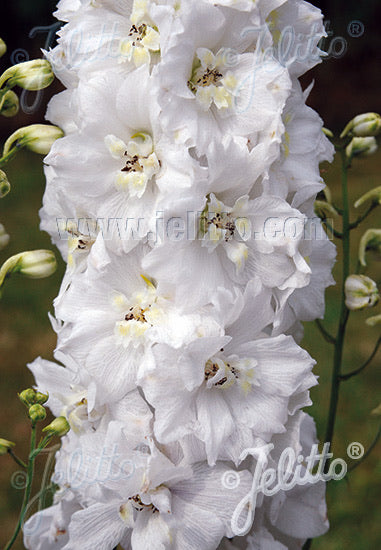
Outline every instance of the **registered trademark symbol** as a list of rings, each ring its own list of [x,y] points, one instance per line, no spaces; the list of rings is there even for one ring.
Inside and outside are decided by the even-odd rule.
[[[347,31],[350,36],[354,38],[358,38],[362,36],[363,35],[365,31],[365,27],[363,23],[361,21],[357,20],[353,20],[348,24]]]
[[[361,443],[357,442],[353,442],[348,445],[347,452],[348,457],[354,460],[358,460],[362,458],[364,456],[365,452],[364,446]]]

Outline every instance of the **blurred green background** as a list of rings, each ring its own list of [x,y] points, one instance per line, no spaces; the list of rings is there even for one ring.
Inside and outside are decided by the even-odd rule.
[[[308,102],[324,119],[327,127],[338,132],[356,114],[366,111],[380,111],[380,72],[377,65],[380,47],[377,25],[381,14],[380,2],[374,1],[326,1],[314,3],[322,8],[333,34],[326,42],[325,50],[334,37],[343,37],[347,42],[347,51],[342,58],[331,57],[303,78],[303,86],[315,78],[315,85]],[[26,456],[29,431],[23,406],[18,401],[15,393],[32,384],[32,378],[25,365],[39,355],[50,359],[55,345],[55,337],[46,314],[52,310],[52,301],[58,290],[64,267],[61,260],[57,273],[49,279],[36,281],[15,277],[7,281],[0,307],[0,366],[1,370],[0,407],[0,436],[16,441],[19,455]],[[331,483],[328,489],[328,501],[331,530],[326,536],[314,541],[312,548],[319,550],[371,550],[381,548],[380,506],[379,501],[381,473],[379,448],[345,481]],[[51,247],[49,237],[39,231],[38,213],[44,189],[44,181],[41,158],[25,152],[10,163],[6,170],[12,185],[11,193],[0,202],[0,219],[11,236],[11,243],[0,254],[1,263],[9,256],[23,250]],[[380,353],[363,374],[342,384],[334,445],[335,456],[347,459],[346,450],[349,443],[357,441],[368,447],[377,431],[379,421],[369,413],[380,403],[378,388]],[[13,63],[16,50],[25,50],[31,58],[40,56],[39,49],[45,46],[46,32],[37,33],[33,38],[27,37],[33,28],[52,25],[55,21],[51,14],[56,2],[45,0],[17,0],[2,6],[0,36],[8,43],[8,52],[0,61],[2,69]],[[312,390],[313,406],[308,410],[316,419],[319,436],[323,439],[328,408],[332,359],[332,347],[321,338],[314,324],[306,324],[303,344],[317,361],[315,371],[320,377],[320,385]],[[381,330],[365,326],[364,321],[369,315],[381,311],[379,306],[374,311],[353,314],[350,319],[343,369],[349,371],[365,362]],[[0,457],[0,546],[4,544],[13,530],[23,493],[12,486],[11,477],[18,470],[9,457]],[[350,173],[350,196],[352,202],[369,189],[380,184],[381,151],[373,157],[356,161]],[[31,114],[21,112],[13,119],[0,119],[0,141],[4,140],[16,127],[42,121],[47,102],[52,94],[60,90],[61,85],[57,82],[44,93],[40,109]],[[339,304],[338,288],[333,286],[327,293],[326,326],[334,333]],[[326,180],[336,200],[340,198],[339,162],[324,167]],[[351,247],[356,250],[363,229],[379,225],[379,209],[355,233]],[[365,32],[360,38],[351,38],[346,30],[353,20],[360,20],[364,25]],[[380,259],[372,258],[368,274],[380,283]],[[337,280],[340,276],[340,251],[334,274]],[[39,459],[40,474],[45,460]],[[15,548],[23,548],[20,540]],[[357,215],[352,208],[352,219]]]

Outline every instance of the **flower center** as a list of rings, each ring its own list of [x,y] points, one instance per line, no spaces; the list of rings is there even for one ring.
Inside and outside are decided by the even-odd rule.
[[[132,345],[135,349],[145,342],[144,338],[146,331],[162,320],[163,316],[163,311],[157,303],[158,298],[156,294],[156,289],[152,283],[147,278],[143,277],[147,285],[146,289],[133,295],[130,301],[122,294],[116,294],[113,298],[113,306],[119,313],[123,315],[123,320],[116,322],[114,332],[121,344],[125,347]]]
[[[133,62],[136,67],[146,64],[150,64],[151,60],[151,53],[159,52],[160,48],[160,35],[156,26],[151,22],[150,17],[147,11],[148,6],[148,2],[135,2],[132,10],[131,19],[132,24],[128,36],[124,39],[122,39],[119,45],[119,63],[126,61]]]
[[[125,316],[125,321],[129,321],[134,320],[138,321],[142,323],[147,323],[146,316],[145,318],[145,313],[151,308],[151,304],[143,310],[140,306],[131,307],[128,312]]]
[[[217,212],[211,220],[207,220],[207,225],[209,226],[213,225],[220,232],[214,231],[214,233],[217,233],[219,239],[222,238],[226,243],[234,237],[234,233],[236,228],[234,219],[232,217],[232,212]]]
[[[223,349],[219,353],[208,360],[205,366],[205,374],[204,379],[208,389],[214,387],[218,387],[226,389],[236,383],[238,383],[242,390],[246,392],[250,390],[252,386],[256,384],[254,377],[254,370],[257,363],[256,359],[247,358],[241,359],[235,355],[229,356],[227,359],[223,354]]]
[[[115,177],[115,185],[118,190],[126,192],[133,197],[141,198],[146,191],[148,182],[160,172],[161,164],[154,151],[153,142],[151,135],[142,132],[138,132],[132,136],[130,141],[127,144],[122,140],[113,135],[107,135],[105,138],[105,144],[114,159],[124,160],[125,164],[117,173]]]
[[[91,248],[95,241],[95,239],[89,235],[85,235],[80,232],[77,227],[76,223],[68,224],[66,231],[69,233],[68,244],[68,266],[73,269],[76,265],[76,256],[88,252]]]
[[[153,513],[160,511],[151,503],[152,504],[145,504],[143,503],[139,494],[136,495],[128,499],[131,503],[134,509],[138,511],[149,510],[153,511]]]
[[[231,72],[227,71],[225,75],[224,57],[222,49],[218,51],[216,55],[206,48],[197,48],[196,55],[193,67],[192,75],[188,82],[188,87],[195,95],[198,102],[204,110],[208,110],[213,103],[219,109],[226,109],[231,107],[233,98],[237,87],[237,80]]]
[[[248,256],[248,246],[237,239],[246,240],[250,237],[250,221],[244,214],[248,201],[246,197],[237,200],[233,208],[226,206],[213,195],[215,194],[209,194],[206,205],[200,217],[200,232],[202,239],[202,245],[214,250],[222,242],[227,255],[230,260],[234,262],[238,270],[241,270],[244,266]]]

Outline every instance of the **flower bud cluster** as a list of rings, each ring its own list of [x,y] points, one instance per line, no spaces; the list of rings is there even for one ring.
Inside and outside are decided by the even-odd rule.
[[[250,494],[255,464],[243,459],[270,442],[274,449],[267,461],[276,469],[281,452],[289,445],[296,454],[316,440],[314,422],[301,408],[310,404],[309,389],[317,383],[311,357],[299,345],[302,334],[301,322],[323,317],[325,288],[331,284],[335,250],[313,209],[314,199],[324,187],[318,163],[332,159],[333,148],[322,130],[321,118],[306,105],[307,91],[303,92],[297,78],[319,61],[318,43],[325,32],[320,11],[302,0],[104,0],[75,2],[60,0],[56,17],[66,21],[56,47],[45,54],[66,90],[52,98],[46,118],[66,133],[54,142],[45,160],[47,185],[41,212],[41,227],[50,233],[68,265],[55,306],[58,364],[39,358],[29,365],[40,391],[50,391],[48,405],[57,419],[57,431],[63,437],[52,480],[59,488],[53,506],[32,516],[24,526],[24,545],[32,550],[95,548],[198,550],[208,549],[301,547],[303,540],[323,534],[327,529],[323,482],[280,492],[251,504],[236,522],[240,503]],[[292,29],[295,43],[286,58],[281,52],[282,39]]]

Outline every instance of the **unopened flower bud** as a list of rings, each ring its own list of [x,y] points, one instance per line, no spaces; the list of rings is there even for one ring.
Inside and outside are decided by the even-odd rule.
[[[48,394],[41,393],[43,392],[36,391],[35,396],[35,403],[37,403],[41,405],[43,405],[47,402],[49,398],[49,394],[47,393]]]
[[[381,416],[381,404],[376,407],[376,408],[371,411],[371,414],[374,416]]]
[[[11,448],[15,446],[15,443],[12,442],[5,439],[0,438],[0,456],[7,454]]]
[[[22,252],[20,261],[18,265],[17,271],[23,275],[30,278],[44,278],[50,276],[55,272],[57,265],[54,253],[48,250],[35,250],[35,251]]]
[[[342,138],[349,134],[354,136],[361,137],[377,136],[381,130],[381,116],[377,113],[366,113],[357,116],[349,122],[340,136]]]
[[[35,425],[36,422],[43,421],[46,417],[46,411],[44,407],[42,405],[38,404],[33,404],[29,409],[28,413],[29,417]]]
[[[371,317],[366,320],[366,323],[367,325],[372,327],[377,325],[380,324],[381,324],[381,314],[379,314],[379,315]]]
[[[70,430],[70,426],[66,418],[62,416],[58,417],[42,430],[44,432],[49,436],[56,436],[61,437],[67,434]]]
[[[332,131],[327,128],[323,127],[322,130],[325,136],[327,136],[327,137],[332,139],[333,137],[334,139],[334,135]]]
[[[0,170],[0,198],[2,198],[8,194],[10,190],[11,187],[6,174],[4,171]]]
[[[345,301],[347,308],[353,311],[375,306],[378,302],[380,298],[376,283],[368,277],[363,275],[350,275],[345,282]]]
[[[38,404],[42,405],[48,401],[49,397],[49,393],[45,394],[41,392],[37,391],[32,388],[27,389],[22,391],[18,396],[21,401],[28,407],[34,404]]]
[[[377,151],[378,146],[375,137],[354,137],[349,144],[346,149],[346,154],[349,159],[354,157],[363,156],[369,156],[373,154]]]
[[[10,239],[9,235],[7,234],[5,229],[3,225],[0,222],[0,250],[1,250],[6,247]]]
[[[362,266],[367,266],[365,257],[368,250],[373,250],[377,252],[381,253],[381,229],[370,229],[365,232],[360,241],[359,250],[359,260]]]
[[[0,37],[0,57],[2,57],[6,52],[7,48],[5,42]]]
[[[329,203],[325,201],[316,200],[314,204],[314,209],[317,216],[324,220],[332,216],[337,217],[338,213],[334,207]]]
[[[371,203],[377,204],[381,204],[381,186],[380,186],[371,190],[360,197],[354,204],[355,208],[357,208],[367,201],[369,200],[373,202]]]
[[[18,396],[20,400],[25,406],[29,408],[31,406],[36,403],[35,399],[36,393],[34,389],[30,388],[29,388],[25,390],[24,390],[18,394]]]
[[[52,251],[46,250],[37,250],[33,251],[26,251],[11,257],[4,263],[0,270],[0,288],[4,281],[4,279],[14,273],[19,273],[27,277],[36,279],[48,277],[54,273],[57,267],[56,259]]]
[[[0,115],[7,117],[13,117],[18,113],[19,109],[19,101],[18,97],[12,90],[8,90],[1,96],[0,101]]]
[[[36,153],[45,155],[49,153],[51,147],[56,140],[64,135],[63,131],[59,128],[55,126],[42,124],[34,124],[29,126],[23,127],[14,132],[7,140],[4,145],[3,156],[5,156],[11,152],[12,146],[17,144],[17,148],[24,147]]]
[[[0,78],[0,88],[6,81],[9,88],[17,85],[27,90],[34,91],[43,89],[49,86],[55,78],[50,64],[47,60],[41,59],[37,59],[15,65],[6,70]]]

